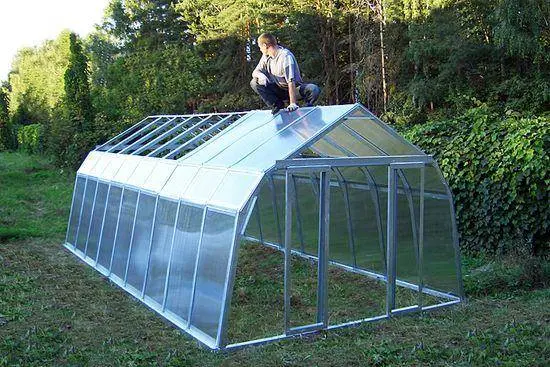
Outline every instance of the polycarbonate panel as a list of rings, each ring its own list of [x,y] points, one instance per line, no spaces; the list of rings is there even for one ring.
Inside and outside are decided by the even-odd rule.
[[[296,185],[296,190],[295,201],[297,201],[297,207],[293,211],[293,245],[301,245],[300,233],[303,240],[304,251],[308,254],[317,256],[318,248],[319,215],[318,202],[318,188],[314,191],[310,177],[303,175],[295,175],[294,178]]]
[[[271,189],[266,181],[262,186],[259,193],[257,204],[257,208],[259,211],[260,224],[263,238],[263,240],[272,243],[279,243],[278,229],[273,204],[273,197]],[[250,222],[258,222],[257,217],[251,217]]]
[[[115,234],[117,226],[121,198],[122,196],[122,188],[111,185],[108,195],[103,230],[101,235],[99,252],[97,260],[98,264],[109,270],[111,259],[113,248],[115,241]]]
[[[311,147],[314,151],[322,156],[327,157],[344,157],[345,155],[342,151],[336,148],[331,144],[324,138],[323,138],[319,140]]]
[[[425,212],[424,221],[424,280],[425,286],[458,295],[459,291],[455,260],[455,250],[453,244],[453,230],[450,203],[449,199],[437,199],[425,194],[424,207]],[[439,190],[443,190],[442,186]]]
[[[414,155],[419,154],[424,155],[425,153],[415,147],[404,139],[400,137],[388,127],[383,125],[372,119],[368,118],[364,120],[347,120],[345,124],[353,130],[380,148],[389,155]]]
[[[159,193],[162,196],[172,198],[177,200],[180,199],[183,193],[187,188],[191,181],[193,180],[199,169],[199,166],[194,166],[178,165],[162,189]]]
[[[126,182],[128,184],[137,187],[142,187],[146,181],[151,175],[154,168],[157,163],[158,162],[152,159],[142,158],[138,165],[132,174]]]
[[[124,162],[121,167],[113,178],[113,181],[125,184],[129,179],[129,178],[133,173],[138,165],[141,159],[144,158],[133,156],[125,156]]]
[[[180,162],[196,164],[201,164],[205,162],[230,146],[234,144],[238,144],[239,139],[250,131],[255,129],[269,122],[274,117],[267,111],[252,111],[235,122],[221,133],[217,135],[207,143],[200,146],[182,158]]]
[[[278,133],[295,120],[296,116],[291,116],[286,113],[281,113],[277,115],[262,119],[262,121],[268,120],[264,124],[254,129],[250,129],[250,124],[245,124],[241,125],[243,130],[236,140],[230,145],[205,161],[210,165],[225,167],[230,167],[236,163],[256,149],[269,139]]]
[[[121,155],[106,153],[102,153],[108,157],[109,157],[110,161],[109,165],[106,167],[101,176],[104,180],[109,181],[113,179],[122,166],[124,162],[124,157],[125,156]]]
[[[327,136],[333,143],[342,148],[344,152],[346,152],[348,156],[361,156],[365,157],[372,156],[378,156],[387,155],[386,151],[382,152],[373,146],[350,133],[350,130],[345,128],[343,124],[342,124],[330,132]]]
[[[217,169],[201,168],[196,175],[183,194],[181,199],[191,202],[203,205],[207,203],[210,198],[218,187],[225,175],[227,171],[222,169]]]
[[[244,172],[228,171],[215,192],[209,200],[209,204],[228,208],[238,210],[243,206],[251,193],[255,188],[263,176],[260,174],[246,173]]]
[[[102,175],[107,166],[109,165],[110,161],[110,157],[106,156],[106,155],[101,153],[96,164],[94,166],[90,171],[89,175],[91,176],[98,177],[102,177]]]
[[[146,283],[145,295],[151,298],[161,306],[163,301],[166,277],[167,273],[174,230],[178,203],[173,201],[159,198],[157,208],[149,261],[149,266]]]
[[[330,216],[329,239],[330,243],[329,256],[330,259],[350,266],[354,266],[354,252],[350,240],[350,234],[348,230],[351,219],[350,213],[347,209],[345,192],[342,188],[345,184],[336,180],[335,175],[331,175],[330,200]]]
[[[128,284],[132,286],[136,289],[141,292],[145,276],[149,255],[154,214],[156,203],[156,197],[147,194],[141,193],[138,201],[138,205],[131,246],[126,280]]]
[[[130,243],[138,196],[138,192],[127,188],[123,190],[122,201],[122,205],[118,222],[115,245],[111,267],[111,272],[119,277],[119,278],[124,279]]]
[[[84,198],[84,202],[80,219],[76,243],[76,248],[83,252],[85,251],[86,242],[90,223],[95,194],[97,185],[97,181],[96,181],[88,177]]]
[[[106,202],[108,190],[109,186],[103,182],[99,182],[96,195],[94,208],[93,209],[92,218],[85,251],[86,255],[87,256],[95,260],[97,255],[97,251],[100,237],[101,229],[105,212]]]
[[[71,211],[67,232],[67,242],[73,245],[76,245],[76,241],[79,219],[81,211],[82,203],[86,181],[85,177],[78,176],[76,177],[75,188],[73,193],[73,197]]]
[[[199,253],[193,309],[190,324],[216,340],[222,307],[224,291],[227,286],[227,272],[234,239],[234,232],[236,217],[229,215],[207,210]]]
[[[235,164],[232,167],[236,169],[245,169],[257,171],[264,171],[268,170],[274,166],[277,159],[284,159],[291,155],[294,152],[307,140],[294,132],[289,127],[288,129],[283,130],[266,141],[245,157],[241,159],[237,159]]]
[[[342,106],[331,106],[331,108],[321,107],[323,106],[311,108],[311,112],[303,118],[298,120],[292,125],[291,129],[305,139],[308,139],[318,134],[323,129],[337,122],[338,121],[353,108],[353,105],[344,105]]]
[[[196,260],[201,231],[204,209],[192,206],[181,204],[180,206],[172,250],[172,254],[168,278],[168,285],[166,303],[166,309],[172,312],[184,320],[189,320],[189,314]]]
[[[82,175],[89,175],[89,174],[91,170],[95,165],[98,161],[101,156],[101,153],[94,151],[93,151],[88,154],[86,158],[82,164],[79,168],[78,173]]]
[[[167,162],[159,161],[154,168],[149,177],[142,185],[142,188],[148,190],[155,192],[160,191],[173,172],[178,165],[174,162]]]
[[[410,282],[414,284],[418,284],[418,267],[417,252],[419,224],[419,196],[417,191],[416,196],[407,186],[408,182],[403,181],[402,177],[398,175],[397,186],[398,184],[397,211],[397,258],[396,275],[398,279]]]

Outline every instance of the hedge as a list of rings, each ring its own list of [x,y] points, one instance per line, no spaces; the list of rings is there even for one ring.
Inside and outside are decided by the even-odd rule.
[[[550,165],[549,149],[550,145],[550,115],[526,118],[509,111],[502,116],[489,110],[488,106],[482,105],[467,111],[462,117],[415,126],[403,132],[405,137],[436,158],[453,192],[462,249],[467,253],[489,252],[495,254],[548,254],[549,245],[550,209],[549,191],[550,183],[549,169]]]
[[[30,125],[20,126],[17,132],[17,140],[19,148],[28,153],[37,153],[42,152],[43,144],[43,126],[40,124],[32,124]]]

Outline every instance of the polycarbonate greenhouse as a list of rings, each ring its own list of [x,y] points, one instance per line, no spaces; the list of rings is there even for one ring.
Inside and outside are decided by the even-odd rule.
[[[258,110],[249,112],[150,116],[89,153],[77,173],[65,245],[67,249],[182,330],[212,349],[230,349],[388,318],[401,313],[429,310],[458,303],[463,299],[458,241],[451,193],[434,159],[404,139],[360,104],[310,107],[272,116],[269,111]]]

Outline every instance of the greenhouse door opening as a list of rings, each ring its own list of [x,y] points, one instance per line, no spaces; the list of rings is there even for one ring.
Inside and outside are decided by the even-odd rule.
[[[293,211],[296,206],[296,186],[292,169],[287,169],[285,176],[285,225],[284,248],[284,323],[286,335],[292,335],[315,331],[326,328],[328,324],[328,282],[327,278],[329,259],[328,255],[329,247],[330,196],[330,189],[329,172],[325,170],[319,170],[319,180],[317,205],[318,210],[317,257],[317,288],[310,291],[316,298],[315,311],[316,319],[303,324],[303,318],[292,311],[292,288],[293,270],[300,264],[293,264],[300,259],[293,259],[292,255]],[[314,187],[317,182],[313,182]]]

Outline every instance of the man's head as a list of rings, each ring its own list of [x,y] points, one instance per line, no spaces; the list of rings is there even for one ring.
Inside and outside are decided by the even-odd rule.
[[[272,55],[273,57],[273,53],[276,53],[277,45],[278,45],[275,36],[269,33],[262,33],[258,38],[257,43],[258,41],[258,46],[263,55]]]

